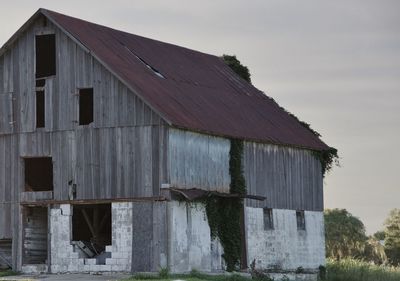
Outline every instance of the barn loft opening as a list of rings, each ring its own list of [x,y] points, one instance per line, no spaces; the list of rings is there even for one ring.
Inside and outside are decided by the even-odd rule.
[[[92,204],[88,205],[74,205],[73,209],[72,224],[72,239],[76,245],[86,257],[91,258],[97,257],[98,261],[97,264],[105,264],[105,258],[110,257],[110,253],[106,253],[105,250],[106,246],[112,244],[112,229],[111,204]]]
[[[45,126],[45,92],[43,91],[36,91],[36,128],[44,128]]]
[[[55,34],[49,34],[45,35],[38,35],[35,37],[36,57],[36,78],[42,78],[54,75],[56,74],[56,51]]]
[[[48,212],[47,207],[25,207],[23,211],[23,218],[24,216],[23,225],[23,264],[47,264],[48,226]]]
[[[79,125],[87,125],[93,122],[94,119],[93,114],[94,113],[93,106],[93,88],[87,88],[85,89],[80,89],[79,92]]]
[[[36,158],[24,158],[25,174],[25,191],[53,191],[53,165],[51,157],[38,157]]]

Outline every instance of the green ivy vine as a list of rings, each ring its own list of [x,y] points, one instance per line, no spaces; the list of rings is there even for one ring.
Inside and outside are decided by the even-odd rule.
[[[331,147],[327,150],[319,151],[313,151],[313,155],[320,161],[322,169],[322,173],[324,177],[333,167],[334,166],[340,166],[338,152],[336,148]]]
[[[227,266],[227,271],[232,271],[236,269],[240,266],[241,254],[241,247],[242,243],[241,239],[241,220],[243,205],[243,198],[232,198],[211,196],[204,200],[209,226],[210,226],[212,239],[218,237],[224,250],[223,257]],[[242,162],[243,150],[243,141],[235,139],[231,139],[229,168],[231,180],[230,189],[231,194],[245,195],[246,193],[245,179],[243,173],[243,166]]]

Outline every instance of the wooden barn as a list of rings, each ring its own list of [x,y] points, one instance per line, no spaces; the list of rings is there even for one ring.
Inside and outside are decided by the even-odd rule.
[[[219,57],[123,32],[40,8],[0,49],[0,264],[25,272],[149,272],[167,268],[174,272],[187,272],[193,269],[205,272],[216,272],[227,269],[248,269],[252,263],[255,268],[294,273],[299,267],[312,273],[324,264],[323,183],[323,163],[320,156],[330,150],[317,135],[280,107],[275,101],[235,74]],[[229,237],[241,245],[230,245],[225,232],[230,224]],[[238,191],[236,182],[244,186]]]

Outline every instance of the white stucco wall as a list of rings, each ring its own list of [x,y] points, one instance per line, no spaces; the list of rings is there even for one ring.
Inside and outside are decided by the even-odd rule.
[[[258,208],[246,207],[245,211],[246,227],[246,240],[248,251],[248,265],[254,260],[256,261],[256,268],[265,269],[276,268],[286,270],[294,270],[300,267],[313,270],[325,264],[325,246],[323,212],[319,212],[305,211],[305,216],[306,230],[298,230],[296,220],[296,210],[291,210],[273,209],[274,230],[264,230],[264,216],[262,208]]]
[[[187,204],[183,202],[172,201],[168,203],[169,221],[169,267],[172,272],[188,272],[194,269],[205,272],[217,271],[221,269],[222,257],[222,247],[218,241],[211,241],[210,229],[205,211],[204,206],[200,204]]]

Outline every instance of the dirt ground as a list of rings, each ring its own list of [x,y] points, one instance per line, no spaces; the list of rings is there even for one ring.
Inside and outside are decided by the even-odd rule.
[[[126,274],[114,274],[102,275],[80,274],[44,274],[42,275],[22,275],[14,276],[0,277],[0,280],[5,281],[3,280],[12,281],[36,281],[40,280],[49,281],[71,281],[76,280],[99,281],[114,281],[124,279],[130,276]]]

